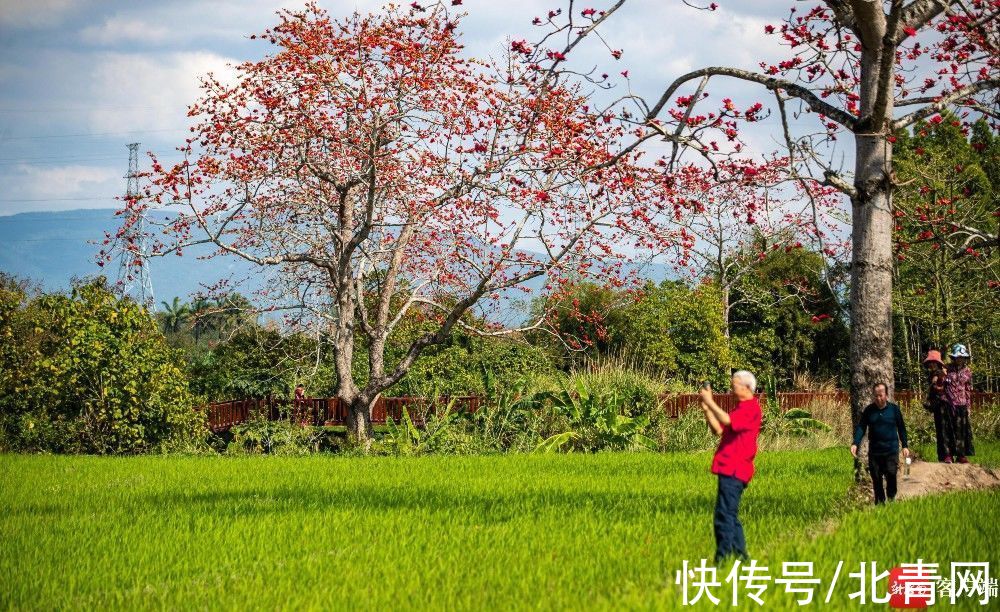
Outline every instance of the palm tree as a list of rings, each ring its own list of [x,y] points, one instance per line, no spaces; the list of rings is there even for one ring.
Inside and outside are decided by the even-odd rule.
[[[252,305],[247,298],[238,293],[229,293],[217,299],[215,303],[217,312],[212,326],[221,339],[223,334],[229,334],[251,319]]]
[[[175,296],[171,303],[161,302],[164,311],[162,320],[165,332],[178,333],[182,325],[188,318],[191,312],[188,305],[180,302],[179,298]]]
[[[199,342],[202,333],[209,330],[213,325],[212,316],[215,305],[212,300],[202,297],[198,297],[192,303],[190,309],[194,319],[193,329],[195,345]]]

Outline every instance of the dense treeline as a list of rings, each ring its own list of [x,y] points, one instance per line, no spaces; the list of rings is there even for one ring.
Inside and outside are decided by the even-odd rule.
[[[919,124],[912,131],[896,134],[895,161],[900,187],[894,198],[896,220],[896,277],[894,301],[896,379],[910,387],[920,384],[922,354],[930,347],[942,348],[958,341],[970,346],[977,386],[995,391],[1000,385],[1000,244],[995,243],[1000,231],[1000,138],[981,120],[965,135],[956,116],[945,114],[933,121]]]
[[[772,250],[761,244],[750,247],[765,253],[752,273],[744,276],[730,291],[728,310],[723,307],[723,294],[710,278],[693,285],[668,280],[656,285],[649,283],[639,291],[614,291],[594,285],[581,285],[559,301],[555,323],[562,340],[547,342],[563,367],[571,369],[596,358],[621,357],[625,364],[674,383],[675,388],[692,388],[703,379],[723,385],[732,369],[749,368],[772,387],[784,389],[810,387],[821,381],[828,386],[839,384],[846,377],[847,329],[834,286],[827,281],[822,258],[804,247]],[[534,334],[531,339],[542,344],[551,336]]]
[[[636,371],[675,390],[690,389],[706,378],[722,386],[733,368],[752,368],[772,387],[784,389],[814,385],[818,380],[830,387],[839,383],[846,369],[847,330],[833,286],[825,280],[823,260],[811,250],[802,247],[769,251],[753,274],[747,274],[731,292],[730,321],[725,321],[721,293],[710,279],[691,285],[677,280],[618,290],[583,282],[553,302],[536,300],[533,310],[552,312],[547,329],[500,337],[480,336],[457,330],[446,344],[427,350],[406,378],[391,389],[389,395],[419,395],[483,393],[482,371],[487,370],[502,381],[528,374],[544,378],[603,365]],[[303,384],[310,396],[333,396],[336,391],[331,349],[322,334],[283,333],[275,321],[259,320],[237,305],[247,303],[243,297],[229,296],[215,303],[167,304],[157,316],[168,343],[186,352],[192,392],[207,400],[241,397],[289,396],[296,385]],[[434,325],[420,309],[414,311],[390,338],[389,363],[401,359],[412,338]],[[364,364],[367,347],[355,346],[355,361]],[[363,381],[363,367],[355,375]]]

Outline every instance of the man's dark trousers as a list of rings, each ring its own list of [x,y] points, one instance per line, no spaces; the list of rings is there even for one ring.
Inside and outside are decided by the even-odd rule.
[[[869,470],[872,480],[876,505],[885,503],[887,495],[889,500],[894,500],[897,492],[897,478],[898,454],[883,455],[869,454]],[[883,489],[883,479],[886,481]]]
[[[736,555],[744,559],[748,557],[743,528],[738,518],[739,503],[746,484],[734,477],[723,475],[718,475],[718,491],[714,519],[714,527],[717,546],[715,560],[717,564],[729,556]]]

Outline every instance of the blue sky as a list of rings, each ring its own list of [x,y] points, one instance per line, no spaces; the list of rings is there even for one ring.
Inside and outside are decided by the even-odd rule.
[[[274,10],[302,3],[264,0],[187,1],[47,0],[0,0],[0,214],[117,206],[114,197],[123,191],[127,159],[126,144],[134,141],[168,159],[175,145],[183,140],[187,124],[186,106],[198,96],[198,77],[211,70],[226,75],[227,64],[261,56],[268,46],[247,36],[275,23]],[[763,26],[785,15],[792,0],[724,1],[717,12],[694,11],[678,0],[630,0],[602,32],[611,45],[626,51],[621,61],[615,62],[596,44],[582,51],[577,61],[600,63],[611,75],[628,68],[633,90],[654,99],[672,78],[700,66],[725,64],[755,69],[757,62],[784,55],[773,38],[763,36]],[[499,54],[510,37],[533,39],[532,18],[560,4],[559,0],[465,0],[464,38],[470,55]],[[374,0],[327,0],[319,3],[335,16],[378,9],[382,2]],[[753,147],[763,152],[774,148],[778,125],[767,119],[747,134]],[[719,84],[712,93],[749,101],[755,92]],[[593,6],[600,9],[605,2],[594,0]]]

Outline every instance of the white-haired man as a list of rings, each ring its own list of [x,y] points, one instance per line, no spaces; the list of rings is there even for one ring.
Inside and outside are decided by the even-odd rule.
[[[758,440],[762,419],[761,407],[756,396],[756,380],[753,374],[745,370],[739,370],[732,375],[731,384],[732,392],[738,401],[736,407],[729,413],[719,407],[714,400],[710,386],[706,384],[700,391],[702,409],[709,427],[721,439],[713,460],[711,471],[718,476],[718,490],[714,518],[714,527],[717,545],[715,561],[718,566],[725,558],[735,555],[744,559],[748,558],[744,533],[738,514],[740,500],[754,473],[754,461],[758,448]]]

